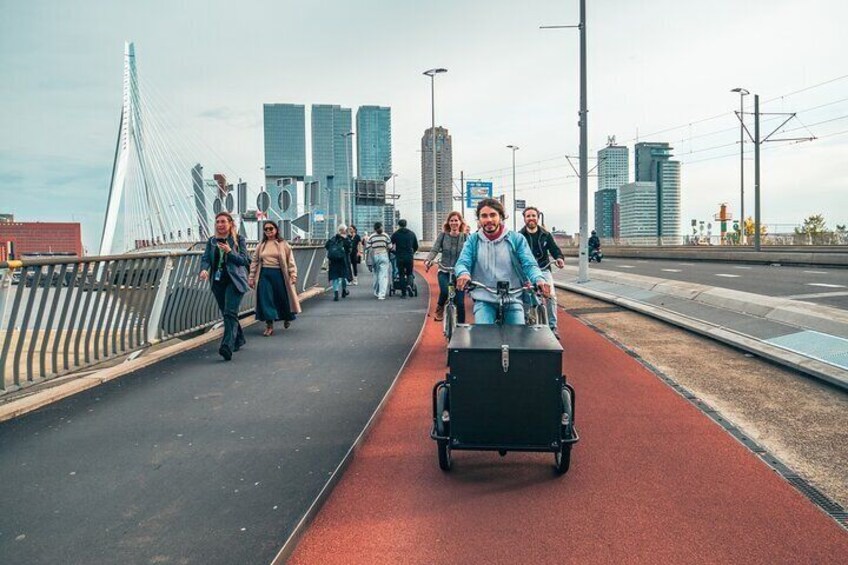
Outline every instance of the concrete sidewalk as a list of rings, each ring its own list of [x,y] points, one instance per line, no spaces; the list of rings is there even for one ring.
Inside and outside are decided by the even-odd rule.
[[[804,301],[773,297],[697,284],[596,269],[590,270],[590,282],[577,284],[577,267],[566,267],[554,275],[558,287],[606,301],[646,314],[747,351],[818,378],[848,391],[848,312],[842,310]]]

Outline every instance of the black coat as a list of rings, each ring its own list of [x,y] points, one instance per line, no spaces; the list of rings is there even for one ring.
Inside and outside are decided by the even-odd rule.
[[[227,254],[226,259],[225,268],[237,290],[242,293],[248,292],[248,276],[247,269],[250,265],[251,259],[247,249],[245,239],[239,234],[237,244],[230,235],[227,239],[228,243],[233,250],[233,252]],[[215,260],[215,254],[217,247],[217,241],[216,237],[212,237],[207,240],[204,252],[201,258],[201,270],[207,271],[212,275],[212,267]],[[213,279],[211,275],[209,280],[211,285]]]
[[[349,237],[342,237],[337,234],[325,243],[325,249],[329,249],[330,245],[340,239],[345,251],[344,258],[336,260],[328,258],[329,265],[328,270],[328,276],[329,280],[340,278],[344,278],[349,281],[353,281],[350,259],[352,245]]]
[[[551,262],[551,257],[555,260],[565,258],[562,252],[557,246],[552,234],[540,226],[536,234],[535,243],[531,239],[530,235],[525,227],[519,231],[527,240],[533,254],[537,261],[539,267],[543,269],[548,268]]]
[[[396,258],[402,260],[413,260],[414,254],[418,249],[418,241],[415,233],[407,228],[403,227],[395,231],[391,237],[391,241],[394,245]]]

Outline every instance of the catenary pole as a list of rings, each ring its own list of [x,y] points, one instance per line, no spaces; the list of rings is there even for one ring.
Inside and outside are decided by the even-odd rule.
[[[759,252],[761,249],[761,219],[760,196],[760,124],[759,101],[759,94],[754,94],[754,116],[755,120],[754,127],[755,174],[754,172],[755,196],[755,206],[754,245],[755,251]]]
[[[588,282],[588,257],[587,250],[588,228],[588,128],[587,105],[587,58],[586,53],[587,49],[586,10],[586,0],[580,0],[580,21],[579,25],[580,35],[580,167],[579,211],[580,235],[579,248],[578,283]]]

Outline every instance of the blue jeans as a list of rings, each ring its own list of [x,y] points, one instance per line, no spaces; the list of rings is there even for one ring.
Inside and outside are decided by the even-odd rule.
[[[437,304],[443,307],[446,303],[448,298],[448,287],[450,276],[448,272],[439,271],[437,276],[440,290],[440,292]],[[465,323],[464,292],[460,291],[455,288],[455,303],[457,310],[457,323]]]
[[[344,289],[345,291],[347,286],[347,280],[343,277],[332,279],[332,286],[335,292],[341,293]]]
[[[494,324],[496,320],[498,303],[478,301],[474,301],[474,306],[473,310],[475,319],[475,324]],[[504,323],[507,325],[525,325],[525,320],[523,304],[518,302],[504,304]]]
[[[378,298],[385,298],[389,285],[389,270],[391,266],[388,254],[376,254],[373,256],[374,276],[374,281],[373,285],[374,291]]]

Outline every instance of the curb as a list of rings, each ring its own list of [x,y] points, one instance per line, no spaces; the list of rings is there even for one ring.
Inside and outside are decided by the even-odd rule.
[[[848,392],[848,372],[824,362],[786,350],[728,328],[686,316],[661,307],[645,304],[610,293],[585,287],[577,283],[567,283],[556,281],[555,287],[615,304],[624,308],[653,317],[709,338],[757,355],[778,364],[812,376],[826,382]]]
[[[163,348],[145,355],[143,349],[140,356],[117,365],[75,378],[66,383],[52,387],[0,406],[0,422],[13,419],[55,402],[157,363],[168,358],[211,342],[219,338],[223,333],[223,328],[217,328],[201,335]],[[314,287],[298,295],[301,302],[324,293],[324,287]],[[243,327],[248,327],[256,321],[252,315],[243,320]]]

